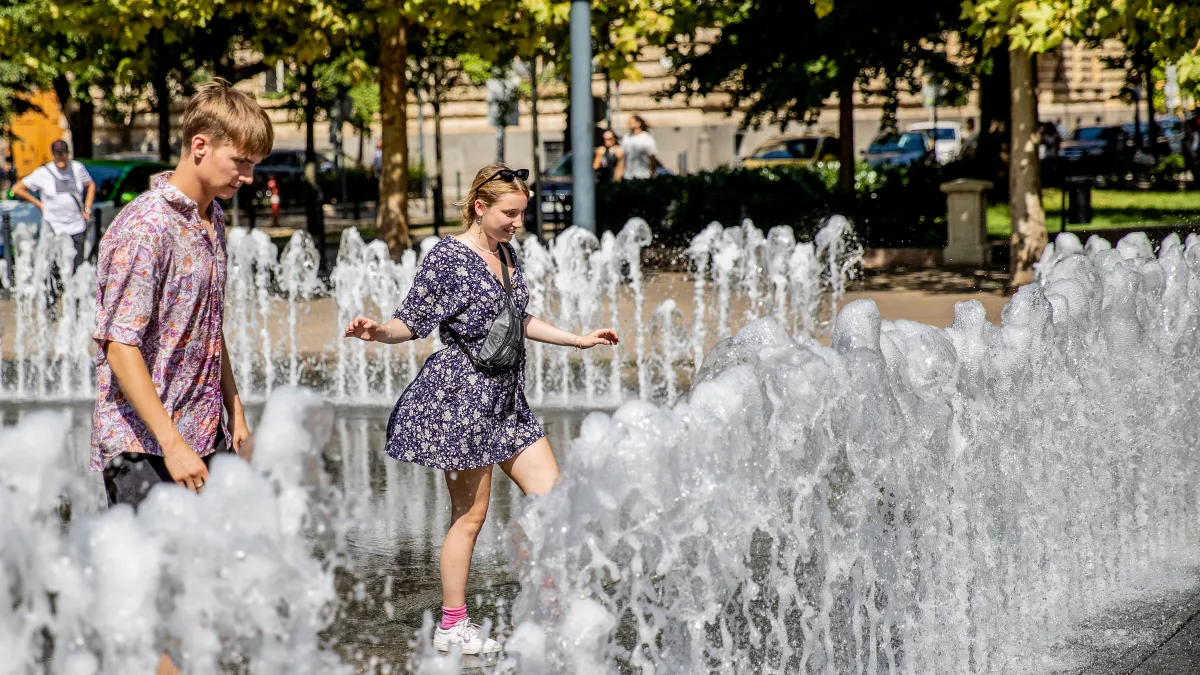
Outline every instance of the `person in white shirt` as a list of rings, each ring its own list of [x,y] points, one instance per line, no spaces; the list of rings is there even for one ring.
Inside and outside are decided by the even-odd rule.
[[[632,115],[628,121],[630,132],[621,142],[621,148],[624,153],[624,161],[623,170],[619,170],[620,174],[613,177],[617,180],[633,180],[648,179],[655,175],[660,164],[657,155],[657,148],[655,140],[648,132],[649,128],[644,119],[637,115]]]
[[[65,141],[57,140],[51,146],[53,161],[40,167],[14,185],[13,191],[16,196],[32,203],[42,212],[44,225],[49,227],[56,237],[70,237],[76,250],[71,272],[83,261],[85,237],[95,195],[95,184],[83,164],[70,158],[70,151]],[[31,192],[39,193],[36,198]]]

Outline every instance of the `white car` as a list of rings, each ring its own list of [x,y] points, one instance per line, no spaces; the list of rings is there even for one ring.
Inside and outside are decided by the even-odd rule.
[[[929,122],[916,123],[909,126],[909,130],[924,133],[934,139],[934,153],[938,163],[943,164],[955,160],[961,152],[965,139],[961,124],[957,122],[945,122],[939,121],[936,125],[936,131],[933,123]]]

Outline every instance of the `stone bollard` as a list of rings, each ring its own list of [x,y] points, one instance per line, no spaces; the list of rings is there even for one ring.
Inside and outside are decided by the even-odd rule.
[[[993,187],[991,182],[982,180],[961,178],[941,185],[940,189],[947,194],[948,217],[947,221],[948,243],[943,252],[943,265],[961,265],[986,266],[990,264],[991,248],[987,238],[986,213],[983,192]]]

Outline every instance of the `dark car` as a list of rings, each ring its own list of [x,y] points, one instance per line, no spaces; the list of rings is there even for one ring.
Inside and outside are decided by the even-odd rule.
[[[886,167],[909,166],[930,161],[932,154],[932,144],[927,134],[920,132],[886,132],[877,136],[864,153],[865,160],[871,167]]]
[[[253,209],[270,209],[270,196],[267,185],[270,177],[274,176],[279,190],[280,204],[282,208],[302,208],[305,204],[305,198],[308,188],[304,175],[305,153],[303,149],[283,149],[273,151],[259,164],[254,168],[254,179],[251,184],[243,185],[238,192],[238,208],[250,215]],[[320,153],[316,153],[318,174],[332,170],[334,166],[332,160]]]
[[[572,170],[573,154],[566,154],[548,170],[542,173],[540,180],[542,187],[542,205],[543,223],[568,224],[573,183]],[[535,218],[533,207],[526,208],[525,223],[527,228],[532,228]],[[660,165],[656,168],[656,176],[673,175],[671,171]],[[537,180],[530,184],[531,194],[535,196]]]
[[[1129,130],[1119,125],[1082,127],[1075,129],[1067,140],[1063,141],[1058,152],[1063,176],[1088,176],[1101,179],[1106,182],[1120,182],[1141,177],[1152,167],[1152,159],[1149,163],[1145,154],[1138,149]]]

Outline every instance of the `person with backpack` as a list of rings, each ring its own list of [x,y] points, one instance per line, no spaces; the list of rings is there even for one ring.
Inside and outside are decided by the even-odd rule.
[[[51,145],[52,161],[43,165],[15,184],[13,190],[14,195],[33,204],[42,212],[43,223],[55,237],[69,237],[75,249],[71,273],[82,263],[84,256],[84,244],[95,196],[95,184],[87,170],[81,162],[71,159],[69,147],[64,140],[56,140]]]

